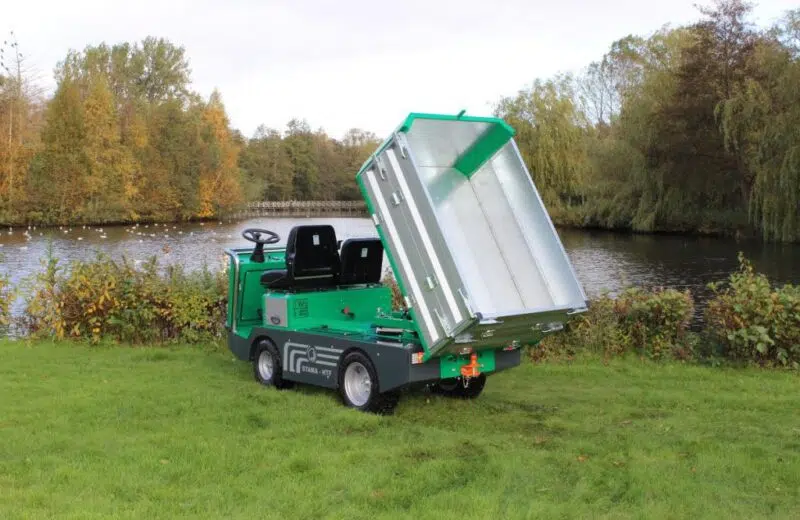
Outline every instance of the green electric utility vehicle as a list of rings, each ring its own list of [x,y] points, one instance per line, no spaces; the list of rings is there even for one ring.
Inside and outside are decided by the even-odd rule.
[[[252,362],[255,380],[281,389],[299,383],[337,389],[345,405],[365,411],[391,413],[403,388],[419,385],[451,397],[476,398],[485,386],[487,376],[520,364],[522,345],[535,345],[546,335],[561,330],[570,317],[587,309],[586,297],[514,141],[514,130],[500,118],[464,116],[412,113],[363,165],[356,177],[378,237],[349,237],[341,242],[331,225],[298,225],[291,230],[284,244],[274,231],[247,228],[242,235],[254,246],[225,251],[230,258],[227,326],[229,347],[240,360]],[[391,288],[382,282],[384,259],[388,261],[402,296],[402,304],[394,308]]]

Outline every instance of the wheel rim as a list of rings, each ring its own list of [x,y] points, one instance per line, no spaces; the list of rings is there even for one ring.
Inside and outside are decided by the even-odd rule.
[[[267,351],[262,351],[259,356],[258,361],[258,369],[260,377],[264,380],[267,381],[271,380],[274,371],[273,360],[271,354]]]
[[[355,406],[359,407],[365,405],[369,399],[371,393],[372,381],[370,376],[365,366],[359,362],[354,362],[347,366],[344,377],[344,386],[345,392],[350,402]]]

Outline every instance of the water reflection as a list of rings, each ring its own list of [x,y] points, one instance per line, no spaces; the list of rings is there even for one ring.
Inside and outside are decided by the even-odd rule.
[[[617,291],[628,285],[651,287],[660,286],[691,289],[702,299],[707,293],[705,286],[708,282],[723,279],[737,267],[736,252],[743,251],[759,271],[764,272],[776,283],[800,282],[800,245],[763,244],[755,241],[740,242],[730,239],[657,235],[618,234],[609,232],[560,229],[559,233],[578,276],[589,296],[598,295],[602,290]],[[291,228],[299,223],[307,224],[330,223],[335,227],[339,239],[377,235],[371,220],[363,218],[262,218],[236,222],[222,222],[104,227],[67,227],[50,229],[0,230],[0,254],[3,258],[0,269],[17,282],[40,268],[49,245],[62,263],[89,257],[100,251],[115,257],[126,256],[134,261],[142,261],[153,255],[159,256],[164,263],[180,263],[193,270],[205,265],[212,269],[219,268],[224,263],[223,249],[230,247],[239,247],[249,245],[239,234],[247,227],[267,228],[277,232],[284,242]]]
[[[688,288],[699,294],[706,293],[706,283],[723,279],[738,268],[737,254],[740,250],[751,260],[757,270],[766,274],[775,283],[796,283],[800,278],[800,245],[763,244],[756,241],[739,241],[724,238],[626,234],[597,231],[571,230],[559,230],[561,237],[579,276],[590,293],[606,289],[614,291],[628,285],[651,287],[663,286],[682,289]]]

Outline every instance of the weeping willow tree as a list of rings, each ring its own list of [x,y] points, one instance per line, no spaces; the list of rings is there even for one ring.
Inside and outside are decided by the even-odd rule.
[[[640,72],[637,82],[628,88],[617,124],[612,128],[611,137],[616,140],[615,154],[625,161],[607,163],[607,157],[600,155],[592,155],[594,168],[604,177],[609,177],[609,165],[619,164],[624,166],[621,182],[617,183],[612,196],[620,203],[614,205],[618,213],[630,216],[629,227],[637,231],[652,231],[673,225],[674,215],[684,213],[674,208],[685,201],[684,190],[676,187],[674,172],[675,164],[674,154],[665,148],[674,145],[669,135],[669,124],[675,119],[665,111],[675,106],[676,92],[679,87],[679,79],[676,72],[680,65],[683,53],[691,40],[690,30],[684,28],[674,29],[665,28],[643,41],[630,52],[639,65]]]
[[[585,149],[585,135],[588,124],[584,115],[577,107],[572,78],[567,75],[546,81],[536,81],[529,89],[520,91],[516,96],[502,99],[495,108],[496,115],[503,118],[517,130],[515,138],[521,153],[545,202],[551,210],[557,213],[574,204],[579,204],[582,200],[580,188],[587,168],[587,159]]]
[[[762,72],[762,76],[750,80],[729,99],[720,104],[717,111],[727,146],[735,151],[747,165],[753,176],[749,202],[749,217],[765,240],[800,241],[800,88],[800,61],[791,48],[776,38],[762,42],[755,56],[753,66]],[[800,14],[798,9],[793,16]]]
[[[673,28],[666,26],[648,37],[628,36],[614,42],[608,52],[577,78],[562,75],[548,81],[537,80],[532,87],[500,101],[495,112],[517,129],[517,144],[554,219],[559,224],[629,229],[642,232],[663,231],[757,234],[769,240],[800,241],[800,21],[800,9],[789,12],[773,29],[759,29],[750,21],[752,5],[743,0],[714,0],[709,8],[700,8],[701,19],[691,25]]]
[[[666,27],[647,38],[627,37],[613,43],[609,51],[600,62],[589,67],[586,77],[579,79],[581,106],[586,107],[593,125],[586,133],[586,147],[589,165],[580,190],[586,202],[580,213],[583,225],[651,231],[657,229],[671,215],[670,202],[677,192],[668,183],[669,161],[664,161],[655,146],[666,141],[663,137],[664,107],[672,105],[677,82],[674,71],[678,66],[683,49],[690,43],[688,29],[673,29]],[[606,94],[603,98],[617,100],[618,106],[609,105],[609,123],[603,122],[596,107],[597,96],[590,93],[597,90],[606,92],[613,90],[614,94]],[[610,73],[605,77],[595,78],[594,71],[604,68]]]

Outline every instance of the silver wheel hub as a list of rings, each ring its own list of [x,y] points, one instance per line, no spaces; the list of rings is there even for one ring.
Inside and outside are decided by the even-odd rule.
[[[274,370],[273,361],[271,354],[267,351],[262,351],[259,355],[257,363],[259,374],[262,379],[269,382],[272,378]]]
[[[358,407],[365,405],[369,399],[372,387],[372,380],[365,366],[359,362],[352,362],[346,369],[344,376],[344,390],[347,397],[352,404]]]

